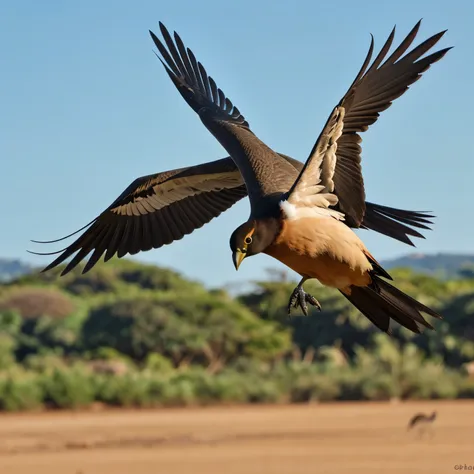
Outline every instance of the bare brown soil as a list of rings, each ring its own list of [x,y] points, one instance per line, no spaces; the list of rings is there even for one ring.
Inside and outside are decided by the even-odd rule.
[[[474,466],[474,401],[455,402],[391,403],[348,403],[288,406],[181,409],[146,411],[115,411],[92,413],[57,413],[10,415],[0,415],[0,474],[257,474],[277,474],[404,473],[458,473],[457,465]],[[407,431],[407,424],[412,415],[420,411],[429,412],[438,410],[438,417],[433,426],[435,434],[420,439],[417,432]]]

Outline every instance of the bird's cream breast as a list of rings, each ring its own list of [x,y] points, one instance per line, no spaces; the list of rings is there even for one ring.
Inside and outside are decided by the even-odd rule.
[[[301,275],[317,279],[325,285],[338,288],[345,288],[351,285],[363,286],[370,283],[368,272],[372,267],[366,256],[366,248],[354,232],[344,224],[330,217],[324,217],[318,218],[311,217],[294,220],[284,220],[279,234],[272,245],[264,252],[277,259]]]

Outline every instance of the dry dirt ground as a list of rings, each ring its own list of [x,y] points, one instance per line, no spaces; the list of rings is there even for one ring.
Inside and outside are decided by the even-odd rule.
[[[230,407],[141,411],[128,411],[7,415],[0,416],[0,474],[258,474],[391,473],[453,473],[469,467],[474,471],[474,401],[448,402],[400,403],[346,403],[314,405]],[[408,420],[418,411],[430,412],[436,408],[438,413],[433,436],[419,439],[417,433],[406,431]]]

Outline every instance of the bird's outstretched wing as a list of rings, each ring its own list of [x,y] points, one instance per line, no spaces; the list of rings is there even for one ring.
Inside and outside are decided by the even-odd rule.
[[[105,262],[115,255],[119,257],[161,247],[179,239],[208,222],[248,194],[241,174],[230,157],[196,166],[145,176],[137,179],[104,211],[87,225],[72,234],[57,240],[37,243],[55,243],[84,231],[79,238],[63,250],[40,255],[61,254],[42,271],[54,268],[74,255],[62,273],[67,274],[92,252],[83,272],[89,271],[105,253]],[[360,138],[357,132],[366,130],[377,118],[380,111],[390,106],[392,100],[400,95],[434,62],[440,59],[449,48],[417,61],[420,57],[436,43],[443,33],[435,35],[403,58],[398,60],[411,44],[418,29],[418,23],[401,45],[383,65],[379,67],[393,40],[393,31],[376,60],[365,74],[373,48],[372,44],[364,65],[353,84],[338,106],[345,109],[342,133],[337,142],[335,157],[325,160],[326,151],[321,155],[321,136],[305,165],[284,155],[279,154],[301,173],[293,188],[299,191],[313,185],[310,178],[312,169],[320,169],[322,181],[338,195],[336,207],[346,213],[346,222],[349,226],[371,229],[411,245],[409,236],[424,237],[411,227],[427,229],[429,214],[400,210],[365,202],[360,167]],[[185,49],[180,37],[175,33],[176,47],[164,26],[159,24],[170,52],[151,34],[166,63],[165,68],[181,94],[197,113],[203,108],[211,108],[214,115],[248,130],[248,123],[239,111],[216,85],[189,49]],[[327,134],[327,126],[339,118],[336,107],[321,135]],[[334,138],[330,136],[322,141],[329,149],[334,143]]]
[[[92,255],[83,272],[89,271],[99,260],[104,253],[106,262],[115,255],[122,256],[161,247],[188,234],[201,227],[248,194],[239,170],[230,156],[219,160],[191,167],[168,171],[138,178],[104,211],[90,223],[72,234],[54,241],[38,243],[52,243],[64,240],[84,230],[83,234],[72,244],[60,251],[40,255],[62,254],[42,271],[54,268],[76,253],[72,263],[63,273],[68,273],[93,251]],[[413,246],[408,235],[423,238],[422,234],[411,227],[429,229],[426,224],[431,224],[428,215],[367,203],[367,210],[362,227],[382,233]],[[285,155],[279,154],[300,172],[304,164]]]
[[[89,271],[105,253],[104,262],[116,255],[120,257],[160,247],[182,238],[207,223],[247,195],[241,175],[232,160],[227,158],[195,166],[141,177],[132,182],[112,204],[90,223],[72,234],[54,241],[44,242],[32,241],[38,243],[54,243],[65,239],[86,229],[79,238],[63,250],[56,252],[38,254],[45,255],[61,254],[42,271],[54,268],[76,253],[61,274],[66,274],[79,264],[89,253],[93,252],[84,268],[83,273]]]
[[[249,124],[240,112],[217,86],[212,77],[208,75],[203,65],[197,61],[191,49],[186,47],[178,34],[174,32],[172,36],[160,21],[159,27],[163,38],[161,41],[152,31],[150,34],[159,52],[157,55],[175,86],[188,104],[197,114],[206,127],[231,156],[242,174],[248,193],[252,215],[259,214],[262,210],[266,211],[265,197],[286,193],[298,175],[295,169],[277,153],[272,150],[251,131]]]
[[[419,30],[421,19],[390,56],[386,58],[392,44],[395,32],[394,28],[378,55],[369,67],[373,51],[374,43],[372,38],[368,54],[358,74],[345,95],[331,113],[300,174],[288,194],[288,202],[295,204],[300,199],[303,205],[311,205],[323,207],[334,207],[344,213],[357,226],[361,225],[366,211],[364,183],[361,170],[361,141],[360,133],[366,131],[378,118],[381,112],[390,107],[393,101],[400,96],[434,63],[440,60],[450,48],[445,48],[421,58],[438,42],[445,32],[441,32],[429,38],[407,53]]]

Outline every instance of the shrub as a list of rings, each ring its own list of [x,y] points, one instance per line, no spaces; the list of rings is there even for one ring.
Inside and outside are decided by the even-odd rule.
[[[48,352],[43,354],[32,354],[26,357],[22,362],[23,367],[29,370],[40,373],[51,373],[56,370],[61,369],[66,369],[66,363],[62,357],[58,355],[53,352]]]
[[[193,363],[208,367],[217,372],[231,360],[243,355],[269,360],[279,357],[287,351],[290,346],[290,335],[288,331],[279,330],[275,323],[262,321],[242,306],[226,297],[216,299],[207,294],[197,293],[184,298],[174,293],[165,297],[126,298],[101,305],[93,309],[84,324],[82,337],[84,346],[90,350],[103,346],[108,346],[139,361],[143,361],[151,353],[160,353],[172,361],[174,366]]]
[[[54,408],[66,408],[71,409],[89,406],[94,401],[96,393],[96,388],[92,375],[83,369],[77,368],[68,369],[56,369],[50,374],[43,376],[43,381],[44,399],[46,404]]]
[[[260,379],[257,377],[246,377],[242,382],[247,397],[247,401],[251,403],[275,403],[281,401],[281,394],[280,389],[276,380],[270,380]]]
[[[7,369],[15,365],[16,360],[14,351],[16,346],[16,342],[14,338],[8,334],[0,331],[0,371]]]
[[[37,376],[26,376],[18,373],[14,375],[10,375],[0,378],[0,410],[7,411],[13,411],[36,410],[42,406],[43,396],[43,392]]]
[[[171,270],[150,265],[142,265],[126,265],[130,268],[125,268],[119,272],[121,279],[130,284],[135,284],[144,289],[159,291],[170,291],[175,290],[187,292],[195,290],[202,290],[202,285],[184,278],[178,273]]]
[[[169,359],[162,355],[158,353],[152,353],[148,354],[144,364],[145,369],[153,372],[157,372],[163,374],[167,374],[173,371],[173,364]]]
[[[165,380],[157,377],[149,377],[140,372],[136,372],[117,376],[102,376],[98,378],[97,391],[97,396],[98,400],[110,405],[126,407],[148,407],[160,405],[163,397],[162,394],[165,384]]]

